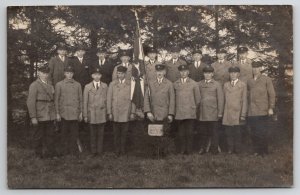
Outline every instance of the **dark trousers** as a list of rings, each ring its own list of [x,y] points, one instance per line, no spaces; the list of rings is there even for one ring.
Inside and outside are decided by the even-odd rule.
[[[91,153],[94,154],[102,154],[103,152],[103,147],[104,129],[105,123],[102,123],[98,124],[90,124],[90,143]]]
[[[227,139],[228,148],[228,152],[240,153],[241,151],[242,144],[241,143],[241,129],[240,125],[236,125],[232,126],[225,126],[225,130]]]
[[[62,153],[63,155],[72,154],[78,154],[78,150],[77,141],[79,136],[78,125],[78,121],[76,120],[66,120],[62,119],[61,124],[61,137],[62,149]]]
[[[218,122],[218,128],[219,142],[219,146],[222,152],[227,152],[228,150],[227,138],[226,137],[225,127],[222,123],[222,120],[221,120],[219,121]]]
[[[118,154],[125,154],[125,150],[127,138],[128,129],[129,125],[129,122],[115,122],[113,123],[114,139],[114,144],[115,152]]]
[[[200,148],[204,149],[205,151],[208,146],[209,142],[211,143],[210,146],[210,151],[214,153],[218,153],[219,138],[218,125],[218,121],[199,121],[199,125],[200,131],[199,129],[200,137]]]
[[[38,125],[34,125],[33,128],[33,143],[36,155],[39,157],[51,157],[55,155],[54,138],[54,121],[39,121]]]
[[[195,120],[193,119],[186,119],[184,120],[178,120],[178,132],[177,134],[179,147],[179,151],[181,154],[185,153],[189,154],[192,152],[193,140],[193,136],[194,124]]]
[[[268,154],[268,127],[267,129],[268,116],[251,116],[247,118],[251,129],[251,133],[252,141],[254,152],[259,154],[261,155]]]

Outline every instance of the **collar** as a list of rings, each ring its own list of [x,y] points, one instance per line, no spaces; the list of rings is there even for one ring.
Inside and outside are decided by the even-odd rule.
[[[48,84],[48,82],[43,80],[39,78],[39,80],[41,83]]]
[[[93,83],[94,85],[97,84],[101,85],[101,81],[96,82],[96,81],[93,80]]]
[[[73,77],[72,79],[68,79],[66,78],[65,77],[64,82],[69,82],[73,83],[74,81]]]
[[[229,81],[232,83],[233,82],[235,86],[236,84],[239,80],[240,79],[236,79],[236,80]]]
[[[254,80],[258,80],[262,75],[263,74],[259,74],[256,79],[255,78],[253,74],[253,78]]]
[[[157,82],[160,83],[162,83],[164,80],[164,78],[157,78]]]
[[[154,64],[155,62],[155,60],[151,61],[153,60],[149,60],[150,64]]]
[[[224,63],[225,60],[224,59],[222,60],[218,60],[219,63]]]
[[[174,63],[178,61],[178,58],[175,59],[175,58],[172,59],[173,63]]]
[[[130,63],[122,63],[122,66],[124,66],[128,68],[129,64]]]
[[[125,78],[122,80],[118,79],[120,84],[124,84],[125,82]]]
[[[180,78],[181,83],[186,83],[188,81],[188,77],[186,78]]]
[[[77,57],[79,60],[83,60],[83,57],[78,57],[77,55]]]
[[[105,57],[103,60],[99,58],[99,62],[103,62],[104,64],[105,60]]]
[[[211,79],[209,80],[205,80],[205,83],[212,83],[214,81]]]

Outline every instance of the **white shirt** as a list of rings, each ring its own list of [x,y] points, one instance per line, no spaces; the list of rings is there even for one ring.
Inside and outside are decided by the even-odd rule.
[[[40,79],[42,83],[47,84],[47,81],[43,81],[45,80]]]
[[[235,86],[239,79],[235,79],[237,80],[232,80],[231,83],[231,85]]]
[[[82,64],[83,60],[83,57],[80,58],[79,56],[78,59]]]
[[[163,78],[157,78],[159,84],[161,84],[163,80]]]
[[[59,57],[64,63],[65,57],[66,56],[60,55],[59,55]]]
[[[186,83],[187,79],[188,78],[181,78],[181,82],[184,83]]]
[[[205,83],[209,83],[213,80],[209,79],[211,80],[205,80]]]
[[[241,60],[241,64],[245,64],[246,63],[246,59],[242,59],[244,60]]]
[[[127,69],[128,67],[128,63],[122,63],[122,66],[126,67]]]
[[[105,61],[105,59],[101,60],[102,59],[99,59],[99,63],[100,65],[104,65]]]
[[[150,60],[150,64],[154,64],[155,62],[155,60],[151,61],[153,60]]]
[[[219,60],[219,63],[224,63],[224,58],[223,60]]]
[[[119,83],[123,84],[124,82],[125,84],[125,79],[121,80],[119,78]]]
[[[201,61],[195,61],[194,64],[196,68],[200,67]]]
[[[94,86],[97,90],[100,86],[100,81],[96,82],[97,81],[93,81],[94,85]]]
[[[174,59],[173,60],[173,64],[175,64],[178,60],[178,58]]]

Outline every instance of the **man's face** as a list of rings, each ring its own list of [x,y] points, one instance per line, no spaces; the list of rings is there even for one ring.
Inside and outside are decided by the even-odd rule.
[[[68,79],[72,79],[74,74],[73,72],[64,72],[65,78]]]
[[[181,78],[187,78],[189,74],[189,70],[182,70],[181,72],[180,70],[180,74]]]
[[[106,56],[105,53],[99,52],[98,51],[97,55],[99,58],[99,59],[103,60],[105,57]]]
[[[231,72],[229,73],[230,75],[230,80],[235,80],[239,78],[240,73],[238,72]]]
[[[214,73],[212,72],[204,72],[204,76],[205,80],[211,80],[213,77]]]
[[[83,50],[78,50],[77,52],[77,56],[81,58],[85,55],[86,52]]]
[[[224,60],[226,55],[225,53],[219,53],[218,52],[217,57],[219,60]]]
[[[148,53],[148,58],[149,56],[150,60],[155,60],[155,59],[157,55],[156,53]]]
[[[59,55],[66,55],[67,53],[67,51],[63,49],[58,49],[57,52]]]
[[[121,56],[120,58],[123,64],[124,63],[128,63],[130,58],[129,56]]]
[[[161,71],[156,71],[156,75],[158,79],[160,79],[164,78],[164,76],[166,73],[166,71],[164,70],[159,70]]]
[[[123,80],[125,77],[125,73],[123,72],[119,72],[118,70],[117,74],[117,78],[121,80]]]
[[[202,59],[202,55],[198,53],[194,53],[196,54],[193,54],[193,57],[194,61],[200,61]]]
[[[93,80],[97,82],[100,81],[102,75],[99,73],[93,73],[92,76]]]
[[[252,70],[253,74],[256,75],[261,74],[262,67],[253,67]]]
[[[40,71],[38,71],[38,75],[40,79],[44,81],[48,80],[49,73],[45,73]]]
[[[244,60],[245,59],[247,58],[248,54],[248,52],[244,52],[239,54],[240,59]]]
[[[176,59],[179,58],[179,52],[172,52],[171,56],[172,54],[172,59]]]

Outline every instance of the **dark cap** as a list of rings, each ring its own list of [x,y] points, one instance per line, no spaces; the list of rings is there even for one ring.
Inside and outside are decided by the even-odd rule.
[[[203,69],[204,74],[206,72],[214,72],[214,68],[208,65],[209,66],[205,66]]]
[[[150,53],[157,53],[157,50],[155,48],[151,47],[151,49],[150,47],[147,53],[149,54]]]
[[[97,53],[107,53],[107,51],[106,50],[102,48],[98,48],[97,51]]]
[[[58,44],[57,46],[57,50],[67,50],[66,46],[63,44]]]
[[[229,74],[231,72],[240,72],[240,68],[236,66],[231,66],[228,70]]]
[[[251,64],[253,68],[261,67],[264,65],[259,61],[253,61]]]
[[[120,57],[125,56],[131,57],[130,56],[129,51],[127,50],[122,50],[120,53]]]
[[[246,47],[241,47],[239,48],[238,49],[238,53],[243,53],[248,52],[248,48]]]
[[[40,66],[38,69],[38,71],[45,73],[49,73],[50,72],[50,68],[49,68],[48,64],[47,64]]]
[[[94,67],[92,70],[91,74],[97,73],[102,74],[102,69],[99,67]]]
[[[226,54],[227,52],[228,51],[224,49],[221,49],[221,51],[220,49],[218,53],[220,54],[222,53]]]
[[[117,68],[117,72],[120,72],[125,73],[127,70],[127,68],[123,66],[118,66]]]
[[[200,50],[195,50],[191,53],[194,54],[196,54],[197,53],[202,55],[202,51]]]
[[[181,49],[179,47],[175,46],[171,48],[170,51],[173,52],[180,52]]]
[[[179,72],[180,71],[189,70],[187,65],[181,65],[179,66],[178,67]]]
[[[82,45],[80,45],[76,47],[76,51],[80,51],[81,50],[86,51],[86,47]]]
[[[155,64],[155,69],[156,71],[160,71],[165,70],[165,65],[161,64],[157,64],[156,66]]]
[[[64,72],[74,72],[73,66],[69,65],[64,68]]]

